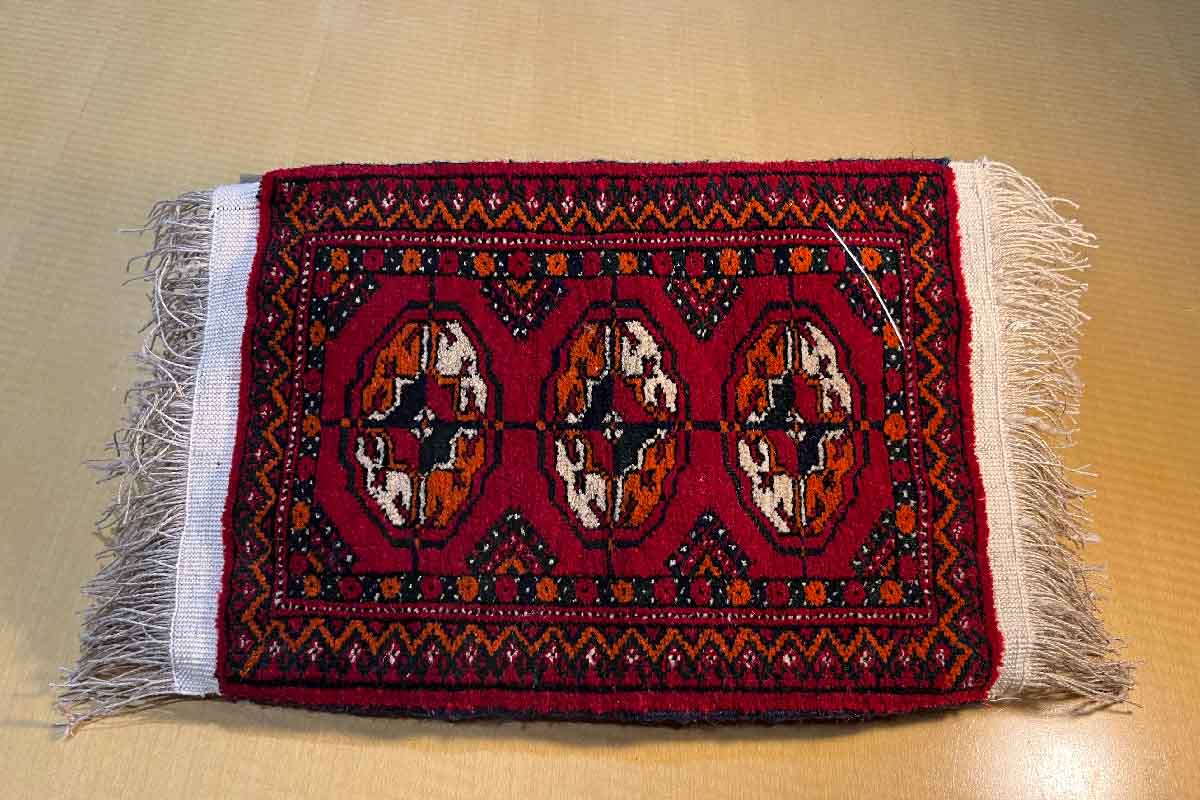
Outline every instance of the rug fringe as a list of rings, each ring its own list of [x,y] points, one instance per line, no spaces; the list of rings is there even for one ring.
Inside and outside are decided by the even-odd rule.
[[[127,392],[128,415],[107,449],[113,457],[93,464],[105,480],[119,481],[115,497],[96,526],[105,546],[98,557],[104,564],[82,590],[91,602],[83,615],[79,660],[56,685],[59,709],[68,735],[88,720],[149,705],[172,696],[175,689],[170,650],[170,634],[175,602],[176,561],[184,520],[193,393],[204,329],[211,233],[211,192],[194,192],[155,205],[140,232],[153,231],[155,244],[143,257],[144,269],[139,279],[149,283],[152,314],[137,361],[146,376]]]
[[[1126,701],[1133,684],[1133,664],[1119,658],[1119,641],[1107,634],[1096,604],[1097,595],[1088,581],[1102,570],[1081,561],[1081,545],[1095,540],[1084,501],[1091,493],[1071,480],[1088,472],[1065,467],[1059,450],[1071,445],[1083,386],[1076,372],[1081,326],[1088,318],[1079,305],[1087,286],[1073,275],[1089,266],[1084,248],[1095,248],[1095,239],[1077,220],[1064,218],[1057,209],[1072,202],[1047,195],[1036,183],[1005,164],[981,161],[981,174],[990,203],[991,280],[999,306],[1006,406],[1003,425],[1013,483],[1017,533],[1028,603],[1028,626],[1032,635],[1025,678],[1013,695],[994,699],[1046,699],[1076,696],[1103,706]]]

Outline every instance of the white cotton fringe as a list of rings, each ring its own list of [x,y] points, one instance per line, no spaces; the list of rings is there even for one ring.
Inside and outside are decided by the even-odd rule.
[[[115,498],[96,526],[106,545],[99,556],[104,565],[83,590],[91,603],[84,613],[79,660],[56,687],[68,734],[87,720],[145,706],[171,697],[174,689],[170,642],[176,592],[176,560],[184,524],[193,395],[204,330],[211,234],[211,192],[196,192],[156,205],[142,231],[153,231],[155,244],[145,256],[142,279],[149,284],[153,315],[146,328],[144,344],[136,359],[146,374],[128,393],[129,412],[125,423],[108,447],[113,457],[97,465],[105,478],[119,481]]]
[[[1071,444],[1083,386],[1076,372],[1081,324],[1087,319],[1079,304],[1087,286],[1074,276],[1089,266],[1084,249],[1094,247],[1096,239],[1075,220],[1064,218],[1057,209],[1071,202],[1046,195],[1038,185],[1009,166],[983,160],[978,172],[989,230],[991,283],[999,319],[1001,426],[1005,447],[1026,624],[1025,661],[1020,683],[994,699],[1085,698],[1091,704],[1107,705],[1125,701],[1133,685],[1133,664],[1119,659],[1118,643],[1104,628],[1089,579],[1101,570],[1080,560],[1082,544],[1094,540],[1084,502],[1090,494],[1071,479],[1088,473],[1065,467],[1060,451]]]

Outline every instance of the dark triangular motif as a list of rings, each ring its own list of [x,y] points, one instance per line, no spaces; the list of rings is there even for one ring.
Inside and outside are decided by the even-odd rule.
[[[872,529],[870,534],[858,550],[851,562],[855,575],[862,577],[896,577],[898,573],[898,566],[904,558],[917,558],[918,537],[900,535],[894,523],[894,516],[889,512],[885,512],[879,521]]]
[[[519,511],[508,511],[488,532],[467,559],[467,564],[475,574],[526,574],[541,575],[549,573],[557,561],[543,540],[526,518]]]
[[[483,282],[481,290],[502,322],[516,338],[522,338],[541,325],[566,291],[563,280],[529,277],[525,278],[507,278]]]
[[[731,539],[727,530],[713,512],[705,512],[698,517],[686,541],[667,558],[665,565],[672,574],[679,578],[689,578],[698,576],[715,577],[746,577],[751,562],[741,548]]]
[[[668,278],[666,284],[666,292],[682,315],[685,322],[696,337],[702,340],[709,338],[717,326],[731,310],[734,300],[741,294],[741,287],[736,278],[704,276]]]
[[[363,271],[341,272],[331,279],[332,286],[328,295],[323,297],[314,296],[310,308],[310,319],[319,320],[324,326],[326,338],[333,338],[366,303],[378,288],[379,284],[374,275]]]
[[[337,575],[347,575],[358,558],[319,504],[298,502],[293,508],[293,522],[304,522],[289,529],[287,553],[306,557],[317,572],[326,572]],[[301,506],[304,510],[301,517],[298,510]]]

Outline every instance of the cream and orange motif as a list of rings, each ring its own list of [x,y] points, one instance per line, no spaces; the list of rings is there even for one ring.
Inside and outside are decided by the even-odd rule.
[[[481,374],[478,349],[458,320],[414,320],[401,325],[374,357],[370,373],[361,389],[362,427],[354,436],[352,456],[359,467],[360,487],[385,520],[395,529],[448,527],[472,493],[475,477],[484,466],[487,445],[481,424],[487,413],[489,389]],[[409,437],[415,441],[415,457],[397,457],[398,442],[394,437]]]
[[[678,464],[680,443],[675,423],[681,409],[680,383],[667,364],[662,345],[650,328],[640,319],[611,317],[586,320],[564,347],[561,367],[550,379],[554,471],[570,516],[586,531],[632,530],[644,526],[664,501],[668,477]]]
[[[775,534],[807,536],[822,533],[845,502],[845,479],[855,466],[855,443],[847,428],[854,412],[851,388],[832,340],[810,318],[769,321],[748,338],[733,385],[733,402],[737,431],[732,459],[746,481],[750,503]]]

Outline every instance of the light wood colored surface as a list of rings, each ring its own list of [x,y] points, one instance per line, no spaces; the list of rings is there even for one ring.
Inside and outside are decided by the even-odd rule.
[[[1200,510],[1197,381],[1200,321],[1199,210],[1194,174],[1200,158],[1200,6],[1112,5],[912,2],[881,12],[875,2],[798,5],[742,3],[637,4],[599,3],[448,4],[191,2],[174,7],[140,0],[102,0],[91,4],[3,2],[0,45],[0,770],[6,797],[656,797],[1140,797],[1198,795],[1197,515]],[[120,266],[144,244],[114,231],[138,222],[152,201],[277,166],[319,162],[497,158],[764,159],[909,154],[1007,160],[1082,206],[1079,214],[1102,239],[1090,278],[1084,371],[1088,384],[1078,458],[1100,472],[1092,508],[1105,542],[1090,553],[1111,568],[1108,620],[1142,661],[1135,708],[1077,718],[1018,708],[979,709],[874,723],[676,730],[564,724],[450,724],[346,717],[214,702],[192,702],[90,728],[67,743],[53,730],[49,680],[76,653],[78,587],[95,570],[89,526],[109,495],[79,464],[96,453],[118,419],[145,306],[140,286],[122,287]]]

